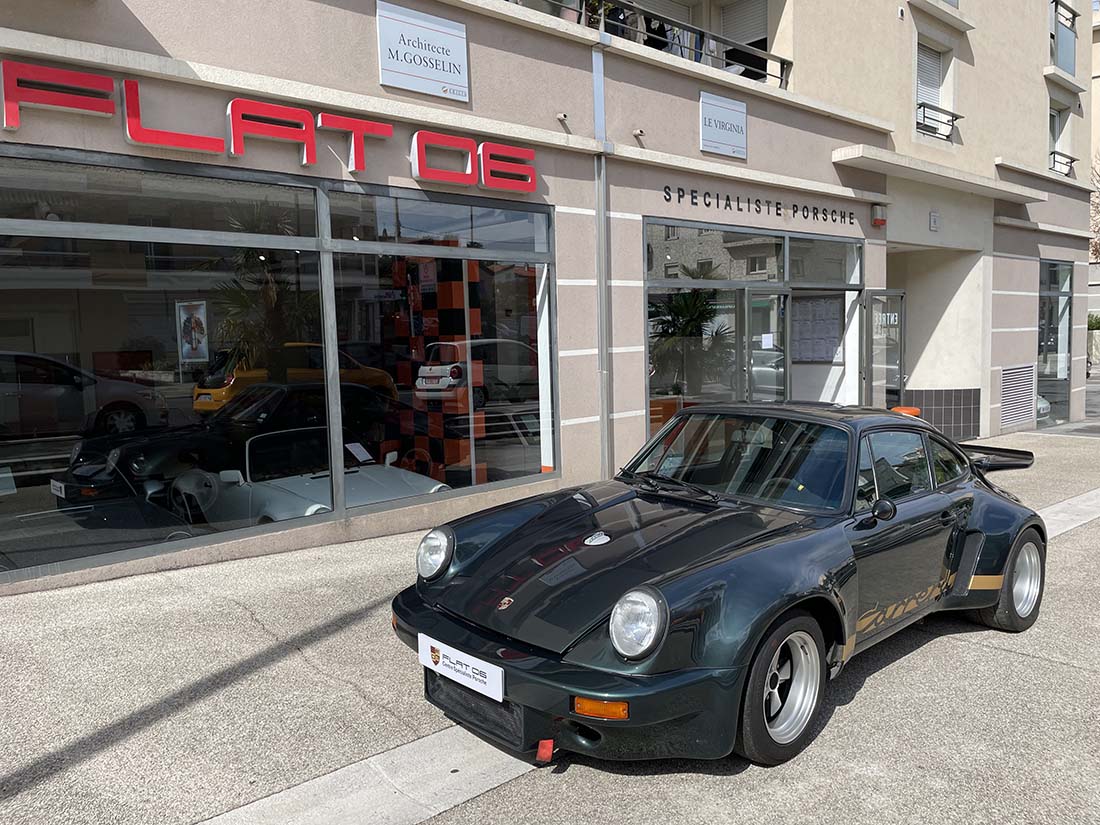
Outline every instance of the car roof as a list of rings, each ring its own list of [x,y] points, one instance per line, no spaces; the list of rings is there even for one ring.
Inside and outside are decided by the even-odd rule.
[[[677,415],[707,412],[776,417],[788,417],[799,420],[816,421],[825,424],[840,425],[857,432],[881,426],[914,426],[931,431],[936,431],[928,422],[910,415],[880,408],[819,402],[732,403],[702,404],[683,409]]]

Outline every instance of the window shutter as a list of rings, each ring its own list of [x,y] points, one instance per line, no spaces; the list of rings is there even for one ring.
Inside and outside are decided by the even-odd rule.
[[[760,40],[767,40],[768,32],[767,9],[767,0],[736,0],[721,9],[721,33],[723,37],[740,44],[748,45]]]
[[[689,6],[669,0],[646,0],[645,8],[677,22],[691,24],[691,10]]]
[[[917,54],[917,102],[940,106],[940,92],[942,80],[942,54],[929,46],[918,43]]]
[[[1002,372],[1001,405],[1001,427],[1004,429],[1028,422],[1032,422],[1036,419],[1035,368],[1033,364],[1019,367],[1005,368]]]

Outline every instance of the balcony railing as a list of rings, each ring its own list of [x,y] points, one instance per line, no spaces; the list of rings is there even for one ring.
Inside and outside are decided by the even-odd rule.
[[[611,3],[574,0],[518,0],[519,4],[546,11],[548,5],[561,18],[587,26],[700,64],[721,69],[745,78],[787,88],[793,63],[788,59],[666,16],[627,0]]]
[[[1049,170],[1068,177],[1072,172],[1074,164],[1078,159],[1065,153],[1053,149],[1049,154]]]
[[[1079,14],[1062,0],[1051,0],[1050,7],[1050,57],[1051,63],[1071,75],[1076,75],[1076,58],[1077,40],[1076,21]]]
[[[916,113],[916,127],[920,132],[945,140],[952,140],[956,124],[963,116],[932,104],[922,102],[917,104]]]

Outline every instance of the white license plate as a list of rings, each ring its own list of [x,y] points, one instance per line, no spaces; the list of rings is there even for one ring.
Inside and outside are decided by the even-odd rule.
[[[208,402],[212,401],[212,394],[201,394],[197,396],[197,400],[201,402]]]
[[[499,702],[503,702],[503,669],[435,640],[423,634],[418,634],[418,656],[421,664],[438,674],[452,680]]]
[[[65,485],[59,481],[51,480],[50,483],[50,490],[53,495],[60,498],[65,498]]]
[[[440,383],[440,377],[436,376],[426,376],[422,378],[422,379],[425,384],[430,384],[432,385]]]

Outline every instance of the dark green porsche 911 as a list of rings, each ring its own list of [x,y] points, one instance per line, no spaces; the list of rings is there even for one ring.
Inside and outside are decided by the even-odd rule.
[[[1043,595],[1046,529],[1038,514],[986,479],[991,470],[1031,466],[1031,453],[954,443],[922,420],[877,409],[808,405],[696,406],[677,414],[614,479],[521,500],[454,521],[426,534],[417,552],[418,581],[393,599],[394,628],[424,665],[426,698],[458,723],[510,749],[547,759],[557,747],[610,759],[677,757],[720,758],[734,751],[760,764],[777,764],[797,754],[812,737],[826,684],[855,655],[935,610],[964,610],[991,627],[1015,633],[1032,626]]]

